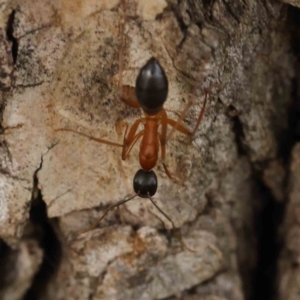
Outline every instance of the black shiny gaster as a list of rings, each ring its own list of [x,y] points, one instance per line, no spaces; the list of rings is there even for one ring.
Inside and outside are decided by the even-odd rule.
[[[136,86],[135,90],[138,101],[145,112],[150,115],[154,115],[158,113],[162,109],[163,105],[167,98],[168,92],[168,80],[164,71],[164,70],[156,59],[153,56],[141,69],[136,81]]]
[[[134,190],[139,196],[143,198],[147,198],[150,194],[150,196],[156,195],[155,194],[157,190],[157,177],[154,171],[145,171],[141,169],[134,175],[133,186]]]

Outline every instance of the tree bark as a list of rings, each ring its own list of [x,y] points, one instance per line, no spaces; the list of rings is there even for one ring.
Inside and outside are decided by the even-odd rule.
[[[0,157],[0,224],[1,250],[0,293],[3,299],[143,299],[226,300],[258,299],[258,288],[266,284],[264,292],[271,290],[265,299],[281,292],[282,299],[295,299],[300,284],[293,283],[295,294],[285,298],[282,286],[286,272],[283,267],[276,273],[276,250],[270,250],[271,274],[263,281],[263,260],[268,259],[264,242],[264,215],[270,205],[275,209],[282,206],[290,193],[285,189],[289,171],[282,138],[289,130],[288,118],[296,66],[292,44],[287,5],[273,1],[243,0],[226,1],[174,0],[80,1],[39,0],[15,1],[1,0],[0,77],[1,130]],[[168,179],[159,161],[155,169],[158,179],[158,190],[154,199],[180,229],[185,244],[197,252],[190,252],[182,248],[172,231],[171,223],[146,199],[136,198],[108,215],[93,231],[80,235],[76,233],[92,224],[112,204],[133,194],[132,180],[139,167],[139,146],[135,146],[126,160],[121,161],[121,148],[102,144],[71,132],[54,131],[59,128],[67,128],[122,144],[125,121],[130,125],[141,116],[141,111],[120,102],[118,82],[122,73],[122,84],[134,87],[139,70],[151,56],[156,56],[169,78],[169,94],[165,107],[169,117],[176,120],[188,101],[193,101],[184,124],[193,129],[207,93],[207,105],[203,119],[193,138],[177,133],[167,143],[166,163],[177,182]],[[297,190],[299,183],[297,173],[291,177]],[[120,69],[119,53],[124,56],[124,64]],[[276,279],[280,282],[280,289],[272,285]],[[284,264],[284,252],[280,264]]]

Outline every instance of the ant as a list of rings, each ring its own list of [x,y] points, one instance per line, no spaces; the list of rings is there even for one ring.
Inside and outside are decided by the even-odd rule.
[[[128,127],[128,123],[126,126],[123,143],[121,144],[90,136],[72,129],[61,128],[54,131],[69,131],[86,137],[97,142],[114,146],[122,147],[122,160],[126,159],[136,142],[142,137],[142,140],[140,144],[139,161],[142,168],[134,175],[133,186],[135,195],[109,206],[104,213],[93,225],[86,229],[79,232],[79,234],[87,232],[94,229],[100,223],[110,210],[123,204],[133,199],[138,196],[142,198],[148,198],[152,203],[171,223],[177,237],[182,247],[192,252],[195,251],[188,248],[182,240],[180,232],[172,220],[155,202],[151,197],[155,195],[157,188],[157,177],[153,169],[157,163],[160,143],[162,163],[167,176],[172,179],[172,177],[165,164],[166,142],[175,130],[192,137],[199,126],[205,110],[207,97],[207,93],[194,130],[190,131],[181,123],[192,103],[189,102],[177,121],[168,118],[163,105],[167,98],[168,92],[168,80],[164,70],[156,59],[152,56],[148,61],[141,69],[137,78],[135,90],[136,98],[134,95],[134,88],[127,86],[123,86],[120,95],[120,99],[129,106],[136,108],[142,108],[145,117],[135,121],[127,135]],[[140,124],[144,124],[144,129],[136,133]],[[173,127],[167,138],[167,128],[169,125]],[[157,131],[161,125],[161,132]]]

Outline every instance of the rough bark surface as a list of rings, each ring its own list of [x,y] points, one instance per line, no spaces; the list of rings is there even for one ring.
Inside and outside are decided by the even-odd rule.
[[[299,218],[300,220],[299,211],[299,176],[300,168],[299,166],[300,150],[299,144],[297,144],[293,150],[291,162],[290,184],[289,186],[290,198],[285,217],[284,227],[285,245],[281,254],[280,265],[280,299],[286,299],[288,300],[297,299],[300,291],[299,279],[300,274],[299,269],[299,233],[300,235],[299,226]]]
[[[34,0],[18,1],[0,0],[0,96],[1,118],[0,155],[0,261],[0,294],[3,299],[136,299],[143,300],[158,299],[243,300],[255,296],[255,271],[260,260],[257,222],[265,205],[266,189],[273,201],[283,202],[286,197],[285,185],[286,168],[281,158],[280,138],[288,127],[288,112],[291,102],[292,81],[294,77],[294,57],[286,18],[288,6],[274,1],[134,0],[126,0],[126,12],[119,0],[82,0],[76,1]],[[120,148],[97,143],[87,138],[68,132],[56,132],[56,128],[71,128],[92,136],[122,143],[125,123],[131,124],[141,116],[141,111],[127,106],[120,101],[118,82],[121,71],[124,84],[133,86],[139,70],[151,55],[158,58],[169,78],[169,95],[165,107],[170,118],[176,119],[190,99],[193,104],[184,123],[191,128],[195,125],[207,89],[208,103],[203,120],[193,139],[176,132],[168,143],[166,163],[179,184],[168,179],[159,161],[155,171],[158,177],[158,190],[154,198],[159,206],[170,216],[181,231],[184,241],[195,253],[184,250],[170,230],[172,225],[145,199],[137,198],[107,216],[95,230],[79,235],[75,233],[91,225],[104,211],[107,206],[132,194],[132,179],[139,166],[137,144],[127,160],[122,161]],[[120,48],[124,56],[124,68],[120,71],[118,59]],[[283,299],[296,299],[300,285],[295,284],[294,295]],[[126,13],[124,33],[119,31]],[[121,43],[122,33],[127,41],[125,47]],[[297,167],[297,151],[296,147],[294,163]],[[296,170],[293,179],[299,183]],[[291,188],[296,195],[298,186]]]

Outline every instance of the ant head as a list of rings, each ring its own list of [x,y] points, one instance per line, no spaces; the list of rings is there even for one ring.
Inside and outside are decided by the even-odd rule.
[[[162,109],[163,105],[167,98],[168,92],[168,80],[165,73],[163,69],[157,60],[153,56],[141,69],[136,81],[136,86],[135,90],[138,101],[145,112],[150,115],[154,115],[158,113]]]
[[[157,188],[157,177],[154,171],[145,171],[141,169],[135,174],[133,182],[133,187],[136,194],[143,198],[147,198],[151,196],[155,195]]]

